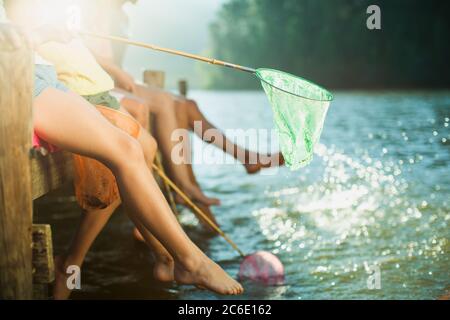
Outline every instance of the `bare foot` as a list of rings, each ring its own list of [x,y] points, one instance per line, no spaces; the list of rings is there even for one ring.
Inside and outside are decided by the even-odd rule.
[[[207,197],[198,186],[190,186],[184,188],[185,193],[189,196],[189,198],[195,202],[201,203],[202,204],[206,206],[219,206],[220,204],[220,199]]]
[[[55,300],[66,300],[70,297],[71,291],[67,286],[67,282],[68,276],[66,272],[66,265],[64,257],[59,256],[54,258],[55,268],[55,280],[53,288],[53,296]]]
[[[262,168],[261,164],[244,164],[244,166],[247,172],[247,174],[255,174],[259,172]]]
[[[242,294],[244,290],[240,283],[231,278],[222,268],[207,257],[197,249],[197,257],[194,259],[189,261],[187,260],[182,263],[176,263],[175,266],[174,276],[176,281],[181,284],[195,285],[195,286],[209,290],[222,295],[237,295]]]
[[[257,163],[253,164],[247,163],[243,164],[248,174],[256,174],[264,168],[268,168],[280,166],[283,166],[285,163],[283,155],[280,153],[268,156],[270,160],[270,161],[265,160],[264,163],[260,160],[262,156],[258,154],[258,155],[249,156],[249,159],[257,159]]]
[[[172,258],[170,257],[163,256],[157,257],[155,256],[156,261],[154,266],[153,273],[154,277],[159,281],[164,282],[170,282],[174,281],[174,262]]]

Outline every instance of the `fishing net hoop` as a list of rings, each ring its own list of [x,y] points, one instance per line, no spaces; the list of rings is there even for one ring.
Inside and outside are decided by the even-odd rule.
[[[319,85],[306,79],[286,72],[273,69],[269,68],[260,68],[256,70],[256,75],[259,80],[276,89],[285,93],[291,95],[301,98],[314,101],[329,102],[333,101],[335,96],[327,90]],[[262,76],[261,71],[265,71],[272,72],[285,75],[289,77],[306,83],[319,90],[323,92],[324,96],[329,97],[326,99],[317,99],[308,97],[291,92],[279,87],[272,83],[268,81]]]
[[[315,145],[319,142],[325,120],[330,104],[334,97],[330,92],[314,83],[303,78],[284,72],[272,69],[262,68],[255,71],[257,77],[261,82],[274,114],[274,120],[275,128],[278,133],[280,145],[280,149],[284,158],[286,166],[293,170],[297,170],[307,165],[312,161]]]

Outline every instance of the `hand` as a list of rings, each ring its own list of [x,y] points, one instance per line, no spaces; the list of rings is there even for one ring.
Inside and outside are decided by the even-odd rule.
[[[134,93],[136,92],[136,85],[134,79],[131,75],[124,71],[120,69],[116,73],[114,77],[115,83],[117,87],[129,92]]]
[[[19,31],[11,25],[7,24],[0,24],[0,45],[1,43],[3,48],[4,47],[9,46],[10,49],[16,49],[20,47],[23,43],[23,37]],[[6,46],[4,45],[2,44],[6,44]]]

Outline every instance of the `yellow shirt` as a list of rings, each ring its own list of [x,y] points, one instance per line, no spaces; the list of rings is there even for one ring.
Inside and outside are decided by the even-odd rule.
[[[58,79],[67,87],[74,92],[84,96],[89,95],[93,95],[114,89],[114,83],[112,79],[102,68],[97,62],[95,58],[79,39],[76,39],[67,44],[63,43],[50,42],[40,46],[38,52],[43,58],[51,63],[55,66],[58,75]]]

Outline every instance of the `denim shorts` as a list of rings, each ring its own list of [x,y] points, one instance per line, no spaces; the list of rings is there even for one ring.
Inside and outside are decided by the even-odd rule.
[[[45,65],[37,64],[35,67],[34,88],[33,93],[33,97],[39,96],[45,89],[50,88],[54,88],[65,92],[69,91],[62,83],[58,81],[56,72],[53,66],[49,65]]]

